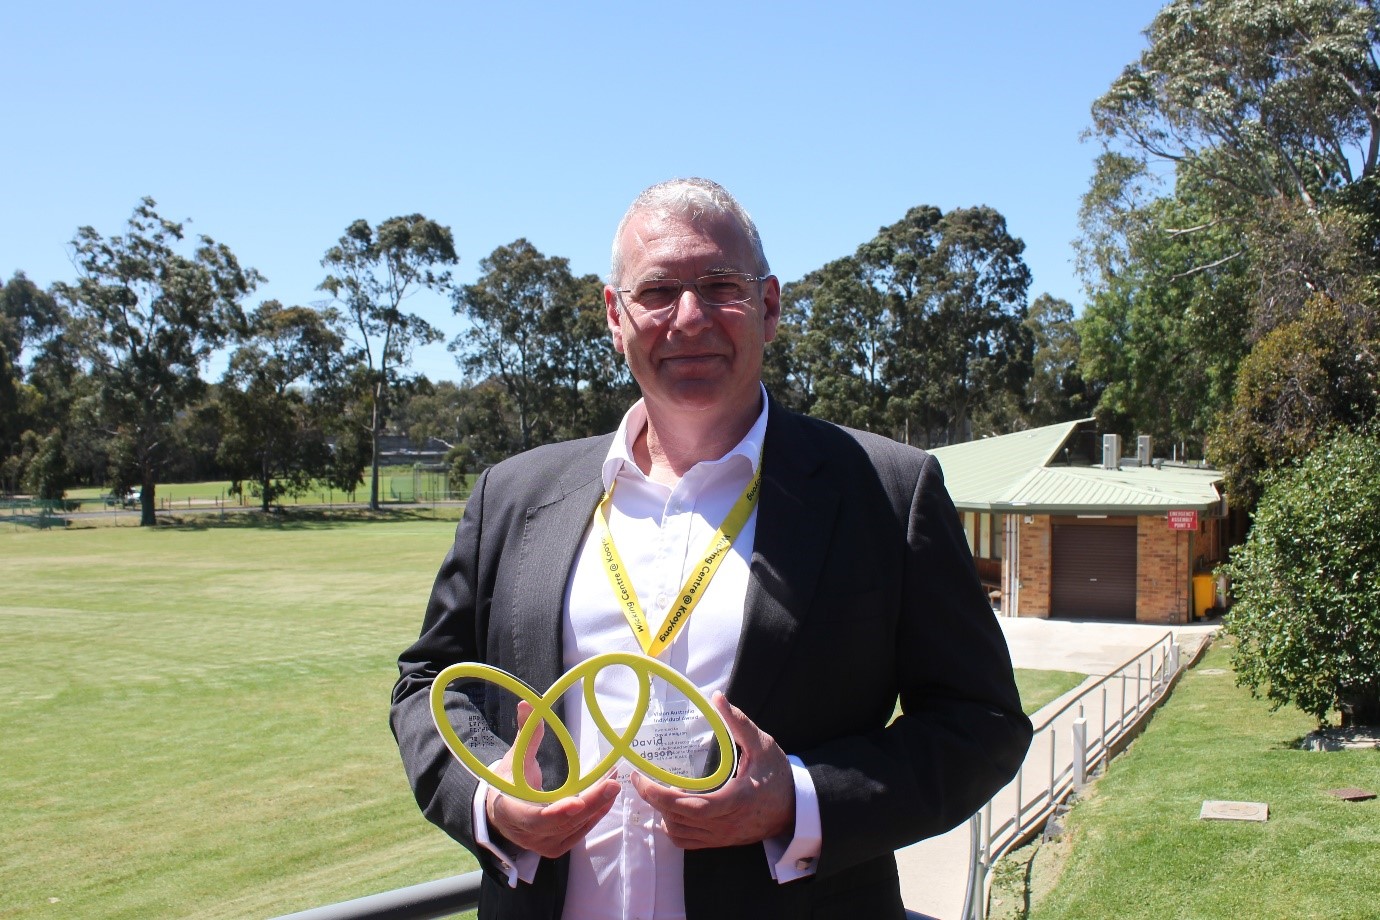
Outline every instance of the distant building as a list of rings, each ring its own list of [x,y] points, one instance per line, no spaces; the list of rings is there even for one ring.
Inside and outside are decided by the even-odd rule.
[[[995,605],[1003,615],[1049,618],[1119,620],[1152,623],[1184,623],[1221,602],[1212,570],[1224,560],[1230,532],[1220,471],[1153,458],[1149,438],[1140,438],[1128,457],[1116,435],[1097,438],[1092,418],[934,449],[951,495],[963,518],[969,544]]]

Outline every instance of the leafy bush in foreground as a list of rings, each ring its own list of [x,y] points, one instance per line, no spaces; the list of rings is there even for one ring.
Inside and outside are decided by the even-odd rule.
[[[1234,553],[1229,567],[1235,601],[1225,626],[1241,640],[1232,659],[1240,683],[1279,706],[1293,704],[1324,723],[1333,707],[1340,711],[1343,724],[1380,724],[1380,434],[1341,432],[1308,454],[1298,466],[1279,473],[1266,488],[1246,544]]]

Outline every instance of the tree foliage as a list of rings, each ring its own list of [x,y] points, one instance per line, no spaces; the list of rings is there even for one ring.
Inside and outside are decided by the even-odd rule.
[[[154,200],[145,197],[131,216],[126,233],[105,238],[90,227],[80,228],[71,246],[80,277],[76,283],[55,285],[56,297],[71,313],[76,328],[70,340],[88,366],[95,386],[93,415],[111,439],[112,485],[125,486],[131,476],[141,488],[141,526],[155,525],[155,490],[159,472],[168,458],[170,428],[177,414],[205,388],[199,372],[204,360],[244,324],[240,301],[261,279],[255,270],[242,268],[229,248],[203,235],[190,256],[177,250],[184,237],[183,225],[158,216]]]
[[[1362,390],[1322,398],[1313,369],[1335,364],[1318,350],[1341,352],[1363,342],[1350,334],[1330,334],[1325,343],[1298,340],[1301,328],[1333,329],[1317,312],[1325,300],[1352,322],[1376,310],[1380,252],[1380,194],[1375,183],[1380,132],[1380,15],[1372,0],[1171,0],[1147,30],[1148,48],[1093,106],[1093,132],[1105,145],[1081,213],[1080,267],[1089,283],[1090,302],[1082,325],[1085,373],[1102,392],[1097,415],[1114,426],[1206,446],[1207,455],[1232,467],[1236,497],[1246,508],[1259,493],[1258,474],[1307,451],[1318,433],[1359,417],[1348,408],[1375,402]],[[1332,414],[1305,420],[1286,395],[1292,389]],[[1173,192],[1162,195],[1161,177],[1173,176]],[[1295,383],[1281,383],[1279,370]]]
[[[343,339],[337,330],[338,315],[301,306],[284,308],[278,301],[266,301],[250,317],[248,338],[233,352],[220,390],[221,434],[218,456],[232,477],[232,492],[257,495],[265,512],[283,496],[304,495],[316,481],[331,478],[332,454],[327,438],[340,416],[338,401],[334,399],[343,371]]]
[[[1079,368],[1082,344],[1072,305],[1068,301],[1042,293],[1031,302],[1024,324],[1032,344],[1031,376],[1027,383],[1019,422],[989,428],[990,433],[998,434],[1017,429],[1018,425],[1038,427],[1085,417],[1092,411],[1092,396]]]
[[[1228,210],[1238,207],[1253,211],[1255,203],[1288,198],[1316,205],[1320,193],[1346,185],[1374,171],[1380,147],[1380,65],[1376,57],[1376,5],[1365,0],[1174,0],[1162,9],[1147,31],[1149,47],[1093,106],[1094,131],[1103,138],[1123,140],[1142,157],[1172,162],[1199,177]]]
[[[1228,222],[1218,220],[1194,183],[1184,180],[1175,196],[1146,202],[1113,253],[1105,249],[1096,257],[1109,268],[1095,287],[1079,324],[1081,372],[1100,392],[1096,413],[1105,428],[1130,436],[1148,433],[1159,443],[1183,444],[1187,455],[1201,457],[1208,432],[1216,418],[1228,407],[1238,364],[1249,345],[1247,334],[1252,292],[1242,257],[1243,241]],[[1085,212],[1100,205],[1085,197]]]
[[[66,457],[62,446],[53,442],[54,437],[61,438],[61,428],[53,423],[64,416],[47,411],[53,406],[34,382],[49,384],[53,382],[45,371],[51,359],[57,339],[66,325],[65,313],[53,296],[30,281],[22,271],[17,271],[0,289],[0,460],[10,459],[0,490],[24,489],[43,493],[41,497],[61,498],[70,471],[66,462],[53,462],[53,457]],[[41,471],[27,469],[38,456],[35,445],[41,442],[47,445],[42,456],[48,459]],[[38,373],[26,374],[24,364],[26,354],[30,364],[38,364]],[[69,373],[73,361],[69,360],[65,371]]]
[[[1231,408],[1214,430],[1209,445],[1209,458],[1225,472],[1228,491],[1248,508],[1259,498],[1270,471],[1295,464],[1326,436],[1339,429],[1357,429],[1374,419],[1380,407],[1380,321],[1371,311],[1349,311],[1326,297],[1317,297],[1302,316],[1269,332],[1242,363]]]
[[[414,347],[442,340],[442,333],[420,316],[403,310],[405,299],[420,290],[446,291],[450,286],[450,267],[458,261],[450,228],[417,214],[387,219],[374,228],[365,220],[353,221],[339,241],[326,252],[321,263],[330,272],[319,287],[333,296],[352,326],[368,404],[367,428],[371,457],[370,508],[379,509],[379,472],[378,439],[386,424],[389,394],[399,384],[401,371],[409,365]]]
[[[65,321],[62,310],[53,296],[36,285],[21,271],[16,271],[0,290],[0,347],[5,350],[13,364],[19,365],[26,348],[44,340],[61,329]]]
[[[885,373],[887,346],[894,324],[879,293],[867,283],[863,267],[855,257],[846,257],[831,262],[783,288],[783,314],[778,329],[778,340],[768,345],[766,366],[778,369],[784,391],[798,395],[797,407],[840,424],[873,431],[888,431],[892,428],[887,417],[888,383]]]
[[[453,311],[469,320],[470,329],[453,339],[449,346],[470,380],[494,379],[502,388],[516,415],[519,450],[556,440],[598,433],[615,425],[630,392],[626,370],[609,343],[601,281],[593,275],[575,277],[566,258],[545,256],[524,238],[495,250],[478,264],[483,274],[475,283],[455,290]]]
[[[1235,553],[1228,568],[1235,602],[1224,625],[1239,639],[1233,658],[1239,681],[1278,706],[1293,704],[1324,723],[1332,709],[1339,709],[1344,724],[1380,724],[1380,437],[1374,431],[1337,433],[1306,456],[1297,467],[1282,472],[1271,481],[1259,505],[1247,543]]]
[[[771,358],[767,364],[816,415],[844,424],[883,432],[909,442],[941,444],[970,438],[973,415],[1004,393],[1021,394],[1029,376],[1032,344],[1024,324],[1029,273],[1022,259],[1023,243],[1009,234],[1001,214],[983,206],[945,212],[921,205],[859,247],[854,255],[831,262],[783,291],[785,339],[798,352],[791,362]]]

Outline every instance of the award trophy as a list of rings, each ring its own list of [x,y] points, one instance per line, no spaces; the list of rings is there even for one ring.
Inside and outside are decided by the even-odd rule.
[[[474,775],[506,795],[541,805],[580,793],[623,765],[661,783],[696,793],[717,789],[734,773],[737,751],[725,721],[688,677],[648,655],[614,651],[592,657],[566,672],[543,694],[501,669],[475,662],[462,662],[449,666],[434,678],[429,695],[434,722],[450,752]],[[445,707],[446,689],[455,681],[477,682],[497,687],[530,704],[533,710],[513,740],[513,763],[524,763],[538,726],[545,724],[562,751],[568,767],[566,781],[551,789],[534,788],[520,769],[512,780],[502,777],[470,749],[452,724]],[[555,712],[555,703],[579,683],[585,708],[599,737],[596,751],[588,744],[583,759],[571,731]],[[610,715],[595,686],[600,681],[620,681],[618,711]]]

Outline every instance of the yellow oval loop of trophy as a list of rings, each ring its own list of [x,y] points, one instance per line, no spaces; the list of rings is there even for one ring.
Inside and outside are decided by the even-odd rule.
[[[493,787],[515,798],[541,804],[552,802],[569,794],[580,778],[572,777],[555,790],[547,791],[533,788],[519,769],[515,782],[501,777],[464,745],[451,725],[445,711],[444,695],[446,687],[453,681],[467,678],[483,680],[500,686],[533,706],[533,712],[514,740],[514,761],[522,763],[537,726],[542,721],[549,723],[569,764],[578,764],[578,755],[567,727],[552,711],[550,702],[529,685],[503,670],[477,662],[461,662],[447,667],[434,679],[430,689],[430,702],[434,722],[446,745],[470,772]],[[550,700],[558,699],[560,694],[550,694]]]
[[[462,662],[447,667],[433,680],[429,695],[434,722],[448,748],[474,775],[509,796],[537,804],[546,804],[588,789],[607,774],[617,760],[624,757],[636,770],[659,782],[689,791],[707,791],[718,787],[734,772],[737,751],[726,723],[696,686],[674,669],[643,654],[612,652],[592,657],[567,671],[544,695],[504,670],[477,662]],[[550,725],[568,764],[568,779],[555,790],[534,789],[521,773],[511,781],[499,776],[462,743],[445,713],[444,690],[453,681],[465,678],[483,680],[499,686],[532,705],[533,711],[513,742],[513,762],[522,763],[540,720]],[[648,761],[630,747],[649,706],[651,676],[659,677],[680,691],[706,716],[720,751],[720,762],[714,773],[702,778],[681,776]],[[555,714],[553,704],[572,686],[583,679],[586,707],[612,749],[588,772],[578,776],[578,754],[568,728]],[[619,734],[607,721],[594,693],[594,678],[608,666],[626,666],[636,674],[639,685],[633,716],[626,731]]]
[[[600,662],[600,668],[619,665],[627,666],[635,672],[639,679],[637,702],[626,733],[619,737],[605,717],[593,692],[593,680],[587,681],[584,688],[586,704],[592,718],[606,739],[615,745],[615,752],[641,773],[663,784],[691,791],[707,791],[719,787],[732,773],[736,764],[736,749],[725,721],[698,688],[683,675],[656,659],[634,653],[611,652],[589,660]],[[680,691],[707,718],[720,752],[719,766],[712,774],[701,778],[681,776],[651,762],[633,750],[630,743],[640,727],[649,703],[651,679],[655,675]]]

